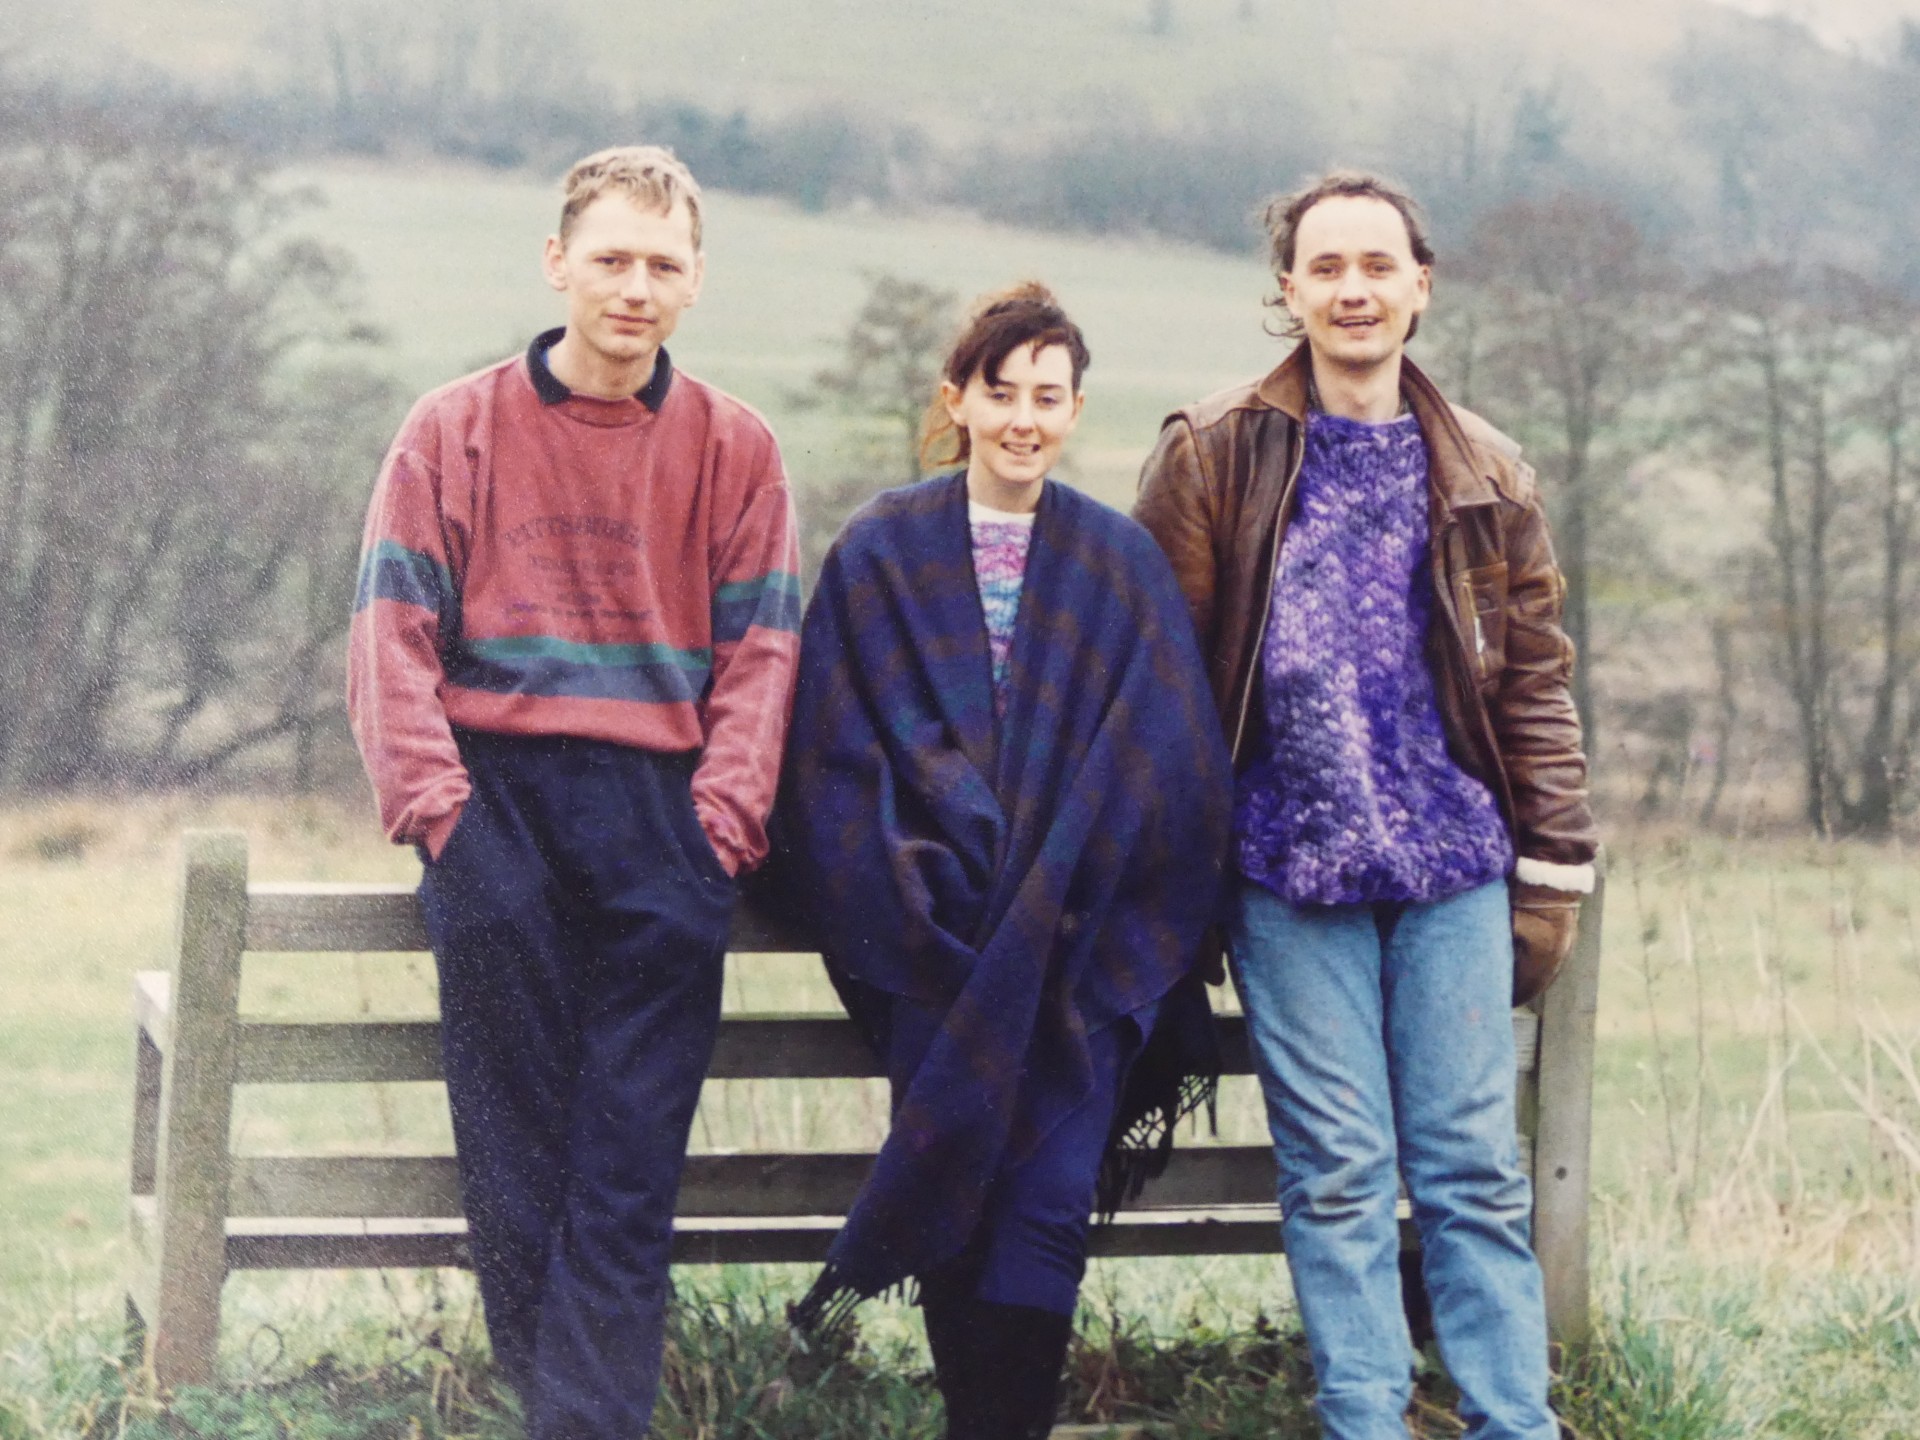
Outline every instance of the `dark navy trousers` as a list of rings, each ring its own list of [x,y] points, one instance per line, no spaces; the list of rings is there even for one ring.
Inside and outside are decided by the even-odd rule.
[[[646,1431],[657,1392],[675,1202],[694,1108],[716,1037],[734,888],[699,826],[688,789],[696,758],[564,737],[501,736],[468,731],[456,734],[473,792],[438,862],[427,863],[420,895],[439,974],[444,1060],[472,1251],[497,1364],[522,1396],[532,1440],[638,1440]]]

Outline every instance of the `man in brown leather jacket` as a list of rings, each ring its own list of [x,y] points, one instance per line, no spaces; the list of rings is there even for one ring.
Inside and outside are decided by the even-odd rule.
[[[1535,481],[1511,440],[1446,400],[1402,352],[1430,298],[1432,251],[1412,199],[1379,178],[1347,170],[1273,202],[1266,215],[1280,300],[1302,342],[1274,373],[1171,415],[1144,470],[1135,514],[1168,553],[1191,608],[1236,766],[1235,876],[1225,928],[1275,1140],[1284,1241],[1319,1383],[1317,1405],[1329,1440],[1404,1440],[1412,1361],[1398,1270],[1397,1179],[1404,1176],[1420,1234],[1435,1331],[1472,1440],[1553,1440],[1540,1275],[1528,1244],[1531,1193],[1517,1156],[1510,1002],[1531,998],[1566,955],[1596,850],[1579,723],[1569,692],[1573,651],[1559,624],[1563,591]]]

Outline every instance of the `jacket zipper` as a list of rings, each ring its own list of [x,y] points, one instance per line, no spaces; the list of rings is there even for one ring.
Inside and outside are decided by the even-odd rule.
[[[1250,659],[1251,667],[1260,666],[1265,636],[1271,614],[1273,585],[1277,583],[1278,565],[1288,509],[1304,459],[1304,423],[1295,437],[1296,449],[1282,492],[1275,522],[1267,589],[1262,601],[1260,616],[1254,635]],[[1237,767],[1245,734],[1257,669],[1250,667],[1241,698],[1230,753],[1230,763]]]
[[[1441,533],[1434,535],[1430,560],[1437,599],[1448,618],[1449,631],[1454,642],[1451,652],[1456,669],[1464,669],[1465,686],[1462,697],[1470,704],[1479,723],[1480,736],[1499,786],[1496,798],[1502,808],[1510,834],[1517,839],[1516,816],[1506,769],[1479,686],[1478,659],[1485,647],[1484,634],[1476,607],[1473,617],[1475,650],[1469,650],[1458,606],[1454,571],[1463,580],[1468,570],[1463,561],[1456,568],[1445,563],[1445,553],[1459,533],[1459,520],[1448,506]],[[1469,585],[1466,599],[1472,605],[1472,593]]]

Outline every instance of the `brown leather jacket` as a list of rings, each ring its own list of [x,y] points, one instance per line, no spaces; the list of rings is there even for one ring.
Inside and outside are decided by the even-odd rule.
[[[1453,407],[1410,361],[1403,361],[1402,390],[1426,440],[1429,456],[1432,567],[1439,603],[1428,646],[1439,706],[1453,757],[1492,790],[1509,822],[1518,855],[1578,866],[1594,860],[1598,841],[1587,798],[1587,769],[1569,685],[1574,650],[1560,625],[1564,590],[1534,478],[1514,443],[1471,413]],[[1221,393],[1169,416],[1144,470],[1134,514],[1166,552],[1187,598],[1236,764],[1244,753],[1257,661],[1276,563],[1302,454],[1308,366],[1304,344],[1264,380]]]

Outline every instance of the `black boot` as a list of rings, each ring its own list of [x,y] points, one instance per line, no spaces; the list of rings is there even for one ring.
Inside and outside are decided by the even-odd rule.
[[[1063,1367],[1072,1330],[1072,1316],[1030,1306],[976,1302],[977,1320],[986,1337],[978,1354],[984,1404],[984,1440],[1046,1440],[1055,1422]]]
[[[976,1313],[981,1307],[960,1287],[949,1287],[923,1281],[921,1299],[923,1318],[934,1365],[936,1383],[944,1401],[947,1420],[946,1440],[990,1440],[990,1431],[985,1428],[982,1406],[988,1386],[982,1381],[979,1354],[983,1327]]]

